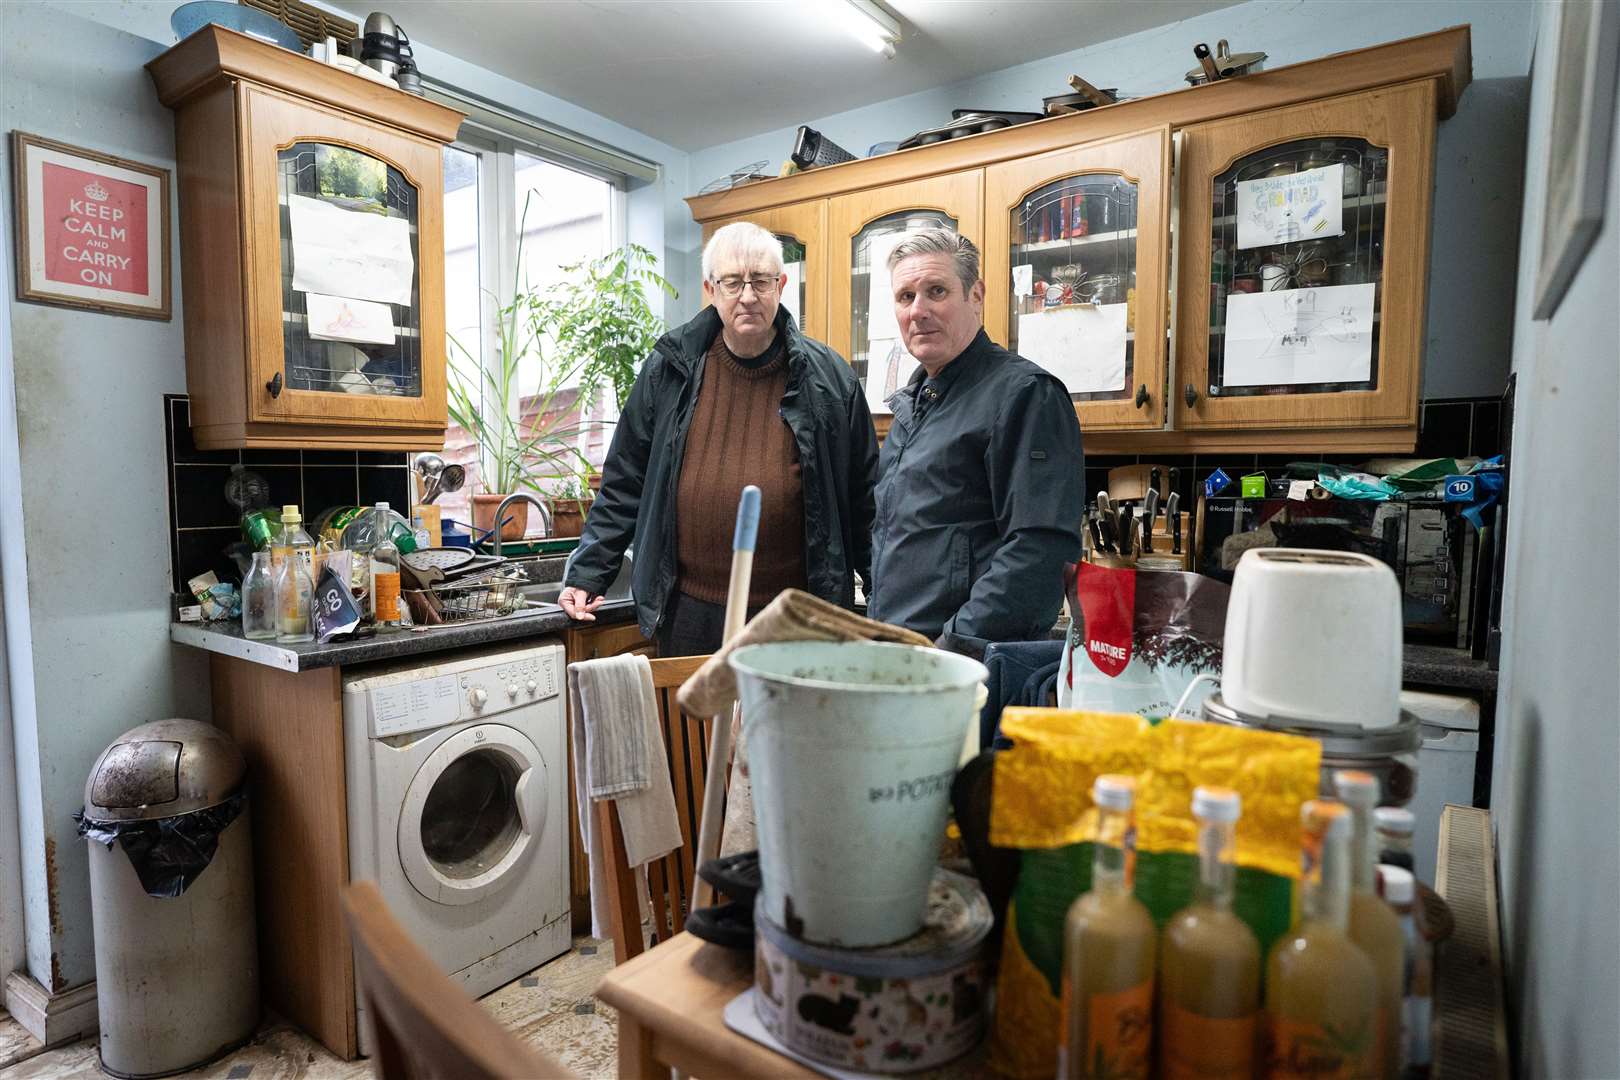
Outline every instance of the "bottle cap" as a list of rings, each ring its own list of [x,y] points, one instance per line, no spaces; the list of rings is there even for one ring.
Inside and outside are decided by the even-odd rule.
[[[1378,871],[1381,880],[1383,899],[1393,905],[1406,905],[1412,903],[1415,891],[1415,881],[1411,872],[1403,868],[1387,864],[1379,864]]]
[[[1402,836],[1411,836],[1415,830],[1415,817],[1410,810],[1399,807],[1377,807],[1374,812],[1375,825],[1379,832]]]
[[[385,501],[380,501],[375,504],[375,509],[378,511],[389,511],[389,503]]]
[[[1372,807],[1379,797],[1379,785],[1377,779],[1372,774],[1359,770],[1336,770],[1333,775],[1334,787],[1339,799],[1354,806]]]
[[[1315,799],[1304,802],[1301,807],[1301,820],[1307,833],[1324,839],[1341,837],[1348,838],[1352,830],[1352,820],[1348,809],[1343,803],[1329,799]]]
[[[297,505],[293,504],[283,505],[282,516],[283,524],[296,523],[300,523],[302,519]]]
[[[1130,811],[1134,803],[1135,779],[1129,776],[1113,774],[1097,776],[1093,788],[1093,799],[1098,806],[1105,809],[1120,811]]]
[[[1198,819],[1227,824],[1236,822],[1241,815],[1241,800],[1237,791],[1229,788],[1200,786],[1195,789],[1192,800],[1192,812]]]

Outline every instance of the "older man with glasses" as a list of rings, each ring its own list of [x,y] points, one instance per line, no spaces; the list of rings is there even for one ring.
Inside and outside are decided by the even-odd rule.
[[[801,588],[848,608],[854,601],[854,574],[860,573],[868,591],[878,449],[869,407],[849,365],[828,346],[803,336],[780,300],[786,278],[781,242],[764,228],[743,221],[718,229],[702,252],[703,290],[708,306],[687,324],[664,335],[644,365],[625,404],[604,466],[602,485],[567,573],[560,604],[573,619],[592,620],[628,546],[634,541],[633,591],[642,632],[655,637],[663,656],[706,654],[720,647],[729,577],[730,543],[740,491],[748,483],[761,487],[762,509],[748,605],[752,612],[787,587]]]

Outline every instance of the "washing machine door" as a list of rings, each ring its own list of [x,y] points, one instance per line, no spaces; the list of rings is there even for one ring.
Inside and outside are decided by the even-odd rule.
[[[528,737],[510,726],[492,723],[463,729],[446,740],[424,761],[408,787],[400,818],[398,840],[401,864],[411,884],[428,900],[449,905],[470,904],[511,882],[538,848],[545,828],[550,778],[542,753]]]

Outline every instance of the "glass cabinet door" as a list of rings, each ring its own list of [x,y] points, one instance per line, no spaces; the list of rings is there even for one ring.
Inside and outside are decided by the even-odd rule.
[[[247,135],[240,149],[244,174],[250,383],[248,389],[251,419],[310,425],[338,422],[415,428],[441,434],[445,424],[445,350],[442,230],[442,153],[438,144],[250,87],[244,89]]]
[[[995,271],[987,270],[987,323],[1004,334],[1007,347],[1058,377],[1068,387],[1084,429],[1158,427],[1163,423],[1165,250],[1167,245],[1169,132],[1157,130],[993,167],[987,175],[987,204],[990,209],[989,244]]]
[[[1422,136],[1418,109],[1434,107],[1428,85],[1355,96],[1308,108],[1281,110],[1235,125],[1228,121],[1189,129],[1184,164],[1183,224],[1196,257],[1181,266],[1183,355],[1190,360],[1182,392],[1183,424],[1404,423],[1415,407],[1427,234],[1417,222],[1426,220],[1432,141]]]
[[[285,392],[318,392],[420,398],[423,392],[420,314],[418,190],[397,167],[356,149],[313,141],[296,143],[278,153],[278,196]]]
[[[846,356],[863,386],[880,433],[885,435],[891,409],[886,399],[905,384],[918,367],[900,339],[886,259],[907,233],[941,225],[955,229],[983,248],[980,209],[982,172],[976,170],[833,198],[828,226],[835,260],[849,260],[838,268],[831,305],[834,324],[832,345]]]
[[[783,244],[785,268],[789,279],[782,298],[783,303],[793,315],[805,336],[824,341],[827,330],[826,317],[826,225],[827,201],[823,199],[773,208],[710,222],[705,225],[705,242],[721,227],[736,221],[750,221],[773,233]]]

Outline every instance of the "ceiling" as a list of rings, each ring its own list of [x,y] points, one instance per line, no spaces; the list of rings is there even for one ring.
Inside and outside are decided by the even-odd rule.
[[[934,87],[1157,27],[1233,3],[1237,0],[882,0],[903,28],[895,59],[883,60],[846,31],[836,12],[841,0],[478,0],[451,4],[427,0],[393,0],[386,6],[416,41],[569,101],[683,150],[695,150]],[[363,22],[368,9],[352,4],[347,9]]]

